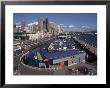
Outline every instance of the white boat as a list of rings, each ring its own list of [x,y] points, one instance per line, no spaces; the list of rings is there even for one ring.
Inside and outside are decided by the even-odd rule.
[[[66,48],[68,47],[63,47],[64,50],[68,49]]]
[[[72,46],[72,49],[75,49],[75,46]]]
[[[63,48],[59,48],[59,51],[63,50],[61,49]]]

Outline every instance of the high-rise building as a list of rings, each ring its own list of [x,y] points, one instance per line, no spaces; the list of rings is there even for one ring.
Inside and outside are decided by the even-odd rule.
[[[58,31],[59,33],[63,33],[63,27],[60,25],[58,25]]]
[[[48,33],[49,31],[49,25],[48,18],[46,18],[46,27]]]
[[[26,26],[26,22],[24,21],[22,21],[21,24],[21,29],[23,30]]]
[[[43,21],[43,29],[46,30],[46,21]]]
[[[16,24],[15,25],[14,23],[13,28],[16,28]]]
[[[16,28],[16,24],[14,19],[13,22],[13,28]]]
[[[38,20],[38,27],[39,31],[42,31],[43,29],[43,17],[39,17]]]

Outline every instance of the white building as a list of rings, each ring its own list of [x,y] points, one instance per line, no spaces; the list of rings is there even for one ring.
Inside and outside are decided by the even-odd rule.
[[[37,33],[38,27],[37,29],[38,22],[35,22],[28,24],[28,28],[31,32],[35,32],[36,31]]]
[[[58,25],[58,33],[63,33],[63,27],[62,29],[61,25]]]

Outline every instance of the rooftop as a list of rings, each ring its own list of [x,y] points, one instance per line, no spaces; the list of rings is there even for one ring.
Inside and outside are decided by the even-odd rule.
[[[60,51],[56,51],[58,50],[51,52],[43,51],[44,56],[49,59],[58,59],[72,56],[77,55],[81,53],[79,50],[75,49],[76,50],[72,50]]]

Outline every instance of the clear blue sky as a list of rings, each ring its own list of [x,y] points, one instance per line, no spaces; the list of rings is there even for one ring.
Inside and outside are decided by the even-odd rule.
[[[16,23],[20,23],[21,21],[25,21],[27,24],[33,22],[37,21],[39,16],[40,17],[48,18],[49,21],[52,21],[58,24],[63,24],[63,25],[65,29],[65,31],[84,31],[88,30],[92,31],[93,30],[97,30],[97,14],[95,13],[14,13],[13,18],[14,18],[14,22]]]

